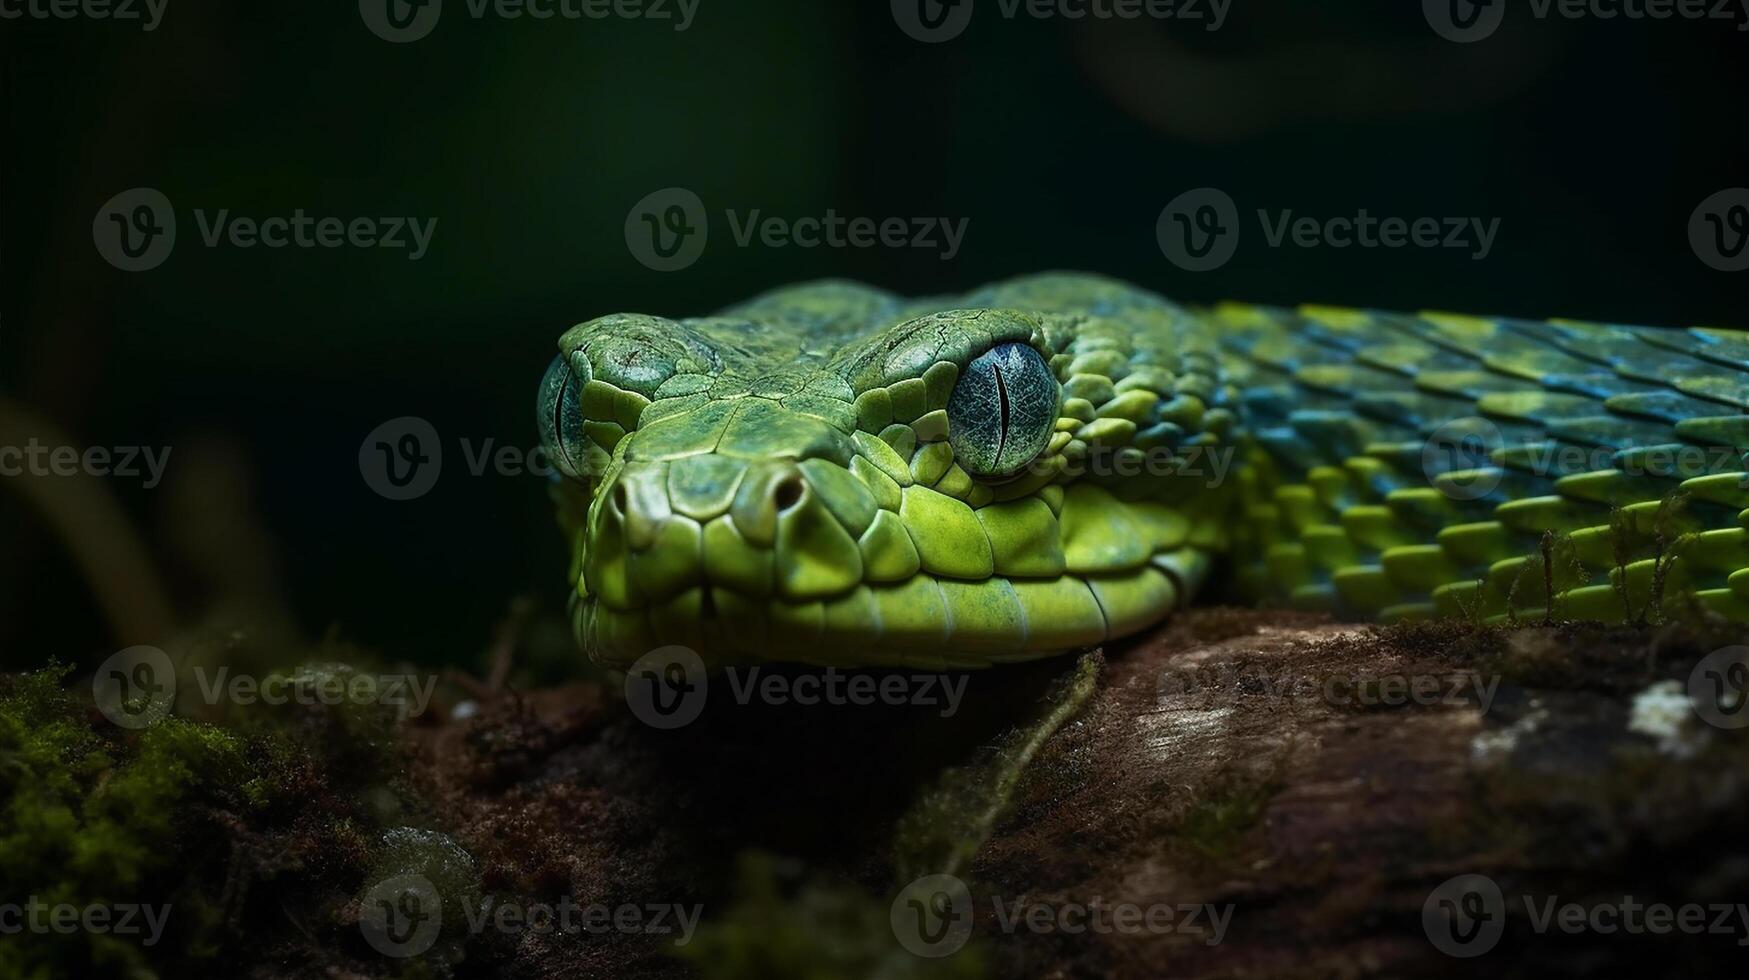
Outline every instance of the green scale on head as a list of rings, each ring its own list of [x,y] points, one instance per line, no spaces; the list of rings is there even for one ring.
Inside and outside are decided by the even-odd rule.
[[[613,314],[570,329],[540,390],[539,415],[549,453],[565,474],[555,490],[573,553],[574,614],[581,643],[596,661],[622,666],[660,645],[684,644],[715,663],[768,659],[842,665],[977,666],[1057,654],[1142,630],[1193,597],[1214,568],[1230,571],[1241,594],[1373,618],[1540,615],[1551,581],[1563,615],[1633,619],[1651,602],[1749,620],[1749,507],[1740,448],[1749,443],[1749,338],[1723,330],[1674,331],[1309,308],[1294,311],[1235,305],[1194,311],[1104,277],[1055,273],[997,284],[964,296],[912,301],[856,284],[824,281],[781,289],[706,319]]]

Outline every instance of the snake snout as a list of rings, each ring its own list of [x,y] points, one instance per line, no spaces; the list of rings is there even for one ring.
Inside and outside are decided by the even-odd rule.
[[[591,592],[619,609],[650,605],[699,587],[751,597],[814,598],[847,590],[859,583],[862,569],[854,538],[841,527],[802,464],[786,459],[751,460],[716,454],[702,454],[669,460],[628,463],[610,482],[590,525],[585,577]]]
[[[627,465],[609,491],[607,505],[623,524],[628,545],[636,552],[654,547],[666,526],[677,517],[703,527],[721,518],[730,521],[739,535],[749,543],[763,547],[773,546],[780,516],[807,502],[809,489],[800,467],[790,461],[751,461],[709,454],[659,462]]]

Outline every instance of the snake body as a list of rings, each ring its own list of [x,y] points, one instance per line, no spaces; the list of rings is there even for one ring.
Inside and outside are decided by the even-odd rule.
[[[704,319],[611,314],[565,332],[537,407],[547,450],[565,476],[553,489],[572,554],[573,615],[581,645],[599,663],[622,666],[660,645],[685,645],[711,663],[770,660],[951,669],[1039,658],[1133,633],[1161,620],[1216,580],[1226,595],[1384,621],[1459,615],[1483,622],[1552,614],[1603,621],[1713,614],[1749,622],[1749,333],[1310,307],[1182,307],[1150,292],[1099,276],[1059,273],[1010,280],[957,296],[913,300],[842,280],[788,286]]]

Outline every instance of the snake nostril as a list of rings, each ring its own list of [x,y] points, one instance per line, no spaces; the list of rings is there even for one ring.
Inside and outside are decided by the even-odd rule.
[[[611,495],[611,502],[615,510],[622,516],[626,514],[628,506],[628,495],[624,483],[616,485]]]
[[[778,511],[783,512],[792,508],[801,500],[803,493],[803,486],[800,478],[792,475],[779,482],[774,489],[773,499]]]

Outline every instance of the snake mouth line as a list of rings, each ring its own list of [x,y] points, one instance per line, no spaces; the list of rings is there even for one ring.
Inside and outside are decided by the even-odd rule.
[[[1053,655],[1131,633],[1165,616],[1196,590],[1206,572],[1210,544],[1195,534],[1197,519],[1164,502],[1122,501],[1096,486],[1079,486],[974,509],[939,489],[917,485],[891,488],[891,499],[878,500],[864,489],[862,459],[848,468],[822,459],[747,461],[705,455],[664,462],[626,464],[594,504],[575,546],[576,628],[588,654],[603,665],[623,666],[659,646],[682,645],[718,663],[770,660],[838,665],[968,667]]]
[[[921,573],[901,583],[859,585],[839,596],[822,600],[797,601],[744,595],[721,585],[701,583],[665,601],[627,608],[580,598],[574,609],[577,629],[591,657],[606,666],[623,667],[659,646],[678,645],[694,650],[714,665],[761,661],[805,662],[825,666],[896,666],[935,670],[973,668],[1050,656],[1136,632],[1188,599],[1184,576],[1201,574],[1202,557],[1190,552],[1159,555],[1147,566],[1120,573],[1027,580],[996,577],[979,581],[962,581]]]

